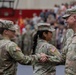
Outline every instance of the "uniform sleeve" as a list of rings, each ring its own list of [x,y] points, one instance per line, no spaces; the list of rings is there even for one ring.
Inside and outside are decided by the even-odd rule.
[[[48,48],[49,57],[48,58],[50,59],[47,59],[51,62],[60,62],[62,59],[62,57],[60,53],[56,47],[54,46],[50,46],[49,50]]]
[[[61,52],[62,54],[63,61],[64,63],[66,59],[66,55],[68,51],[68,47],[71,42],[71,38],[67,39],[67,40],[65,44],[65,45],[61,51],[63,52]]]
[[[75,61],[76,61],[76,43],[73,43],[72,48],[72,53],[73,51],[72,55],[73,54],[71,59]]]
[[[64,63],[66,59],[66,55],[68,50],[67,46],[63,46],[65,47],[62,49],[62,55],[63,61]]]
[[[18,44],[13,43],[8,47],[8,51],[11,57],[16,61],[22,64],[26,64],[36,61],[38,61],[40,57],[39,54],[27,56],[24,55],[21,50],[17,45]]]

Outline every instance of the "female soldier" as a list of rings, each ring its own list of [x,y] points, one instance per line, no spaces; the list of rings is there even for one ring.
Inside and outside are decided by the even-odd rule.
[[[57,63],[61,61],[61,55],[57,49],[56,49],[54,45],[53,47],[53,45],[48,43],[48,40],[49,42],[52,37],[52,33],[54,30],[51,26],[50,28],[50,24],[46,23],[39,23],[38,26],[38,30],[35,36],[34,35],[34,40],[33,53],[44,53],[48,55],[48,58],[46,62],[44,63],[42,63],[38,62],[34,63],[34,75],[55,75],[55,67],[56,61]]]
[[[11,37],[12,39],[15,35],[15,30],[14,25],[12,21],[4,20],[0,20],[0,34],[2,35],[2,39],[0,41],[0,75],[16,75],[16,69],[17,65],[16,67],[17,63],[18,62],[25,65],[26,64],[30,63],[31,62],[38,61],[40,57],[44,57],[42,58],[43,62],[46,58],[46,57],[47,56],[38,54],[29,56],[24,56],[24,55],[21,51],[21,50],[17,45],[17,44],[11,41]]]

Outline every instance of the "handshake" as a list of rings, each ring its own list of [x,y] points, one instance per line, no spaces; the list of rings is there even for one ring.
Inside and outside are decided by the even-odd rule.
[[[40,53],[39,56],[40,54],[40,62],[46,62],[47,61],[49,56],[44,53]]]

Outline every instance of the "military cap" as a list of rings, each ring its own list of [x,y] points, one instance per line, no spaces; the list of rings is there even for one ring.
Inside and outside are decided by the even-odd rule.
[[[52,27],[51,26],[49,23],[39,23],[37,24],[38,30],[47,30],[52,32],[56,30]]]
[[[73,14],[76,14],[76,7],[71,8],[67,9],[65,13],[62,17],[64,19],[68,18],[69,17]]]
[[[5,28],[10,30],[14,30],[14,32],[16,28],[15,27],[13,21],[8,20],[4,20],[0,19],[0,28]]]

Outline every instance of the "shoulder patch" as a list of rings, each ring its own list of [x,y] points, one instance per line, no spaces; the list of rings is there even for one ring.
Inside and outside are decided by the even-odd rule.
[[[55,52],[56,50],[57,49],[53,46],[51,46],[51,50],[50,48],[51,52]]]

